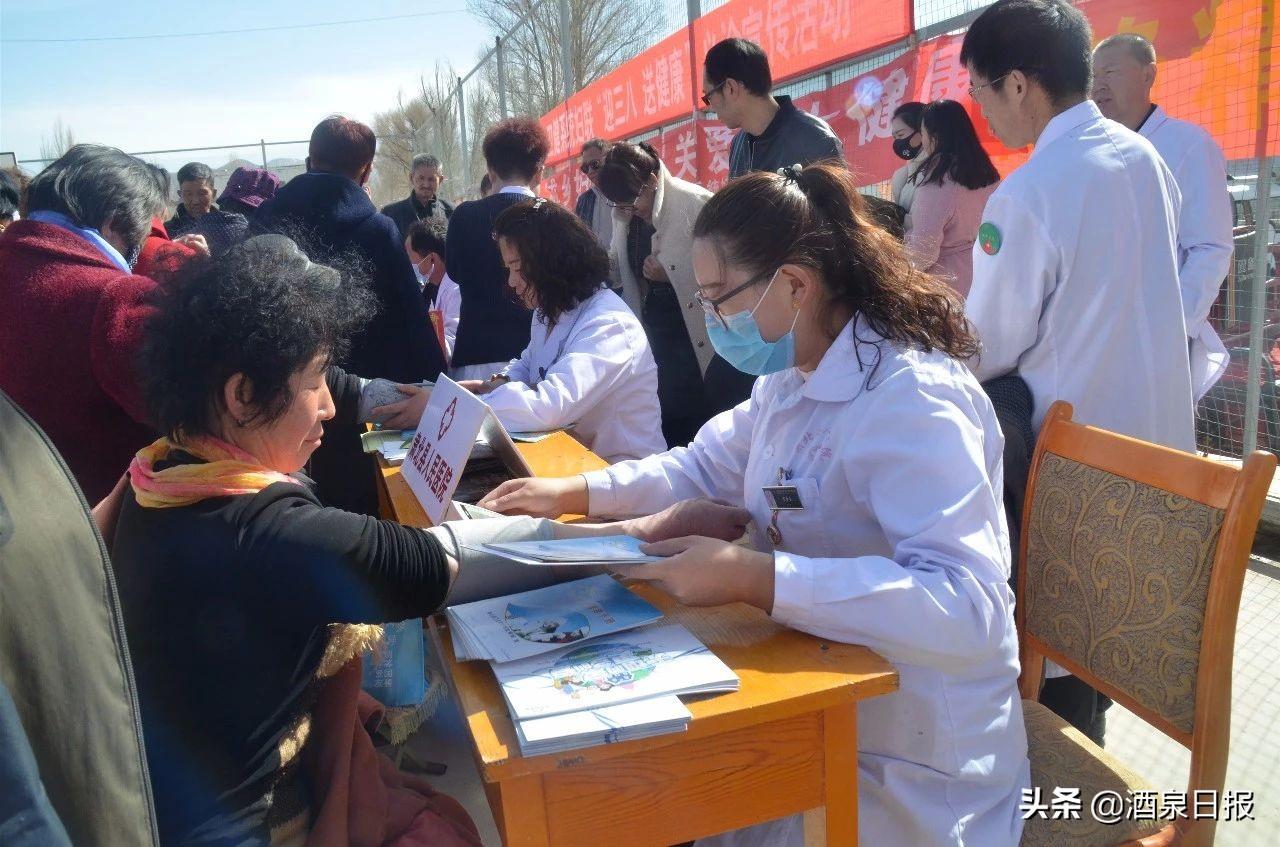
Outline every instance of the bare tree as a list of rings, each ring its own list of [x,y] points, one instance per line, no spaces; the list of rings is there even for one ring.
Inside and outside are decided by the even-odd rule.
[[[40,158],[51,161],[60,157],[76,144],[74,134],[71,128],[63,123],[61,116],[55,119],[50,135],[46,136],[42,135],[40,147]]]
[[[466,82],[459,97],[457,72],[447,63],[438,61],[432,73],[419,78],[419,93],[407,98],[402,94],[394,108],[377,115],[373,125],[379,141],[371,192],[378,204],[402,198],[409,191],[411,162],[414,155],[428,152],[441,160],[447,180],[442,191],[450,199],[478,195],[478,182],[484,168],[481,145],[485,132],[499,119],[497,63],[491,57]],[[563,97],[558,0],[469,0],[470,8],[495,34],[504,37],[508,110],[513,114],[539,116],[551,110]],[[658,0],[569,0],[573,89],[586,87],[653,43],[667,28],[664,9]],[[463,151],[460,105],[465,105],[467,150]],[[526,22],[508,35],[509,30],[524,18]],[[483,49],[477,55],[478,60],[490,51]]]
[[[416,154],[429,153],[440,159],[447,179],[461,179],[463,168],[458,122],[457,100],[454,90],[457,77],[449,63],[439,62],[430,76],[423,75],[419,80],[419,92],[407,98],[402,92],[395,107],[375,116],[373,128],[379,139],[371,192],[376,201],[381,203],[403,198],[409,189],[411,161]],[[455,196],[455,189],[461,188],[446,181],[445,196]]]
[[[469,0],[469,7],[497,36],[504,36],[523,18],[526,22],[504,39],[508,105],[513,114],[543,115],[563,99],[559,0]],[[571,90],[578,90],[614,70],[618,65],[652,45],[668,28],[664,6],[656,0],[569,0],[570,22]],[[497,90],[496,62],[489,62],[484,69],[487,85]]]

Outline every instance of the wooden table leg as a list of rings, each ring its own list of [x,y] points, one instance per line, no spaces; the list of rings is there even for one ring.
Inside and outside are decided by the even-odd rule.
[[[544,792],[541,775],[534,775],[500,782],[496,787],[499,798],[497,824],[505,847],[550,847]]]
[[[857,706],[855,702],[827,709],[824,713],[826,844],[836,847],[848,847],[857,843],[858,829],[857,798]]]

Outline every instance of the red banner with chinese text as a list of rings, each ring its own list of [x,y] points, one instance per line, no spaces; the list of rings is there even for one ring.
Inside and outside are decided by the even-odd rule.
[[[582,143],[594,137],[610,139],[624,138],[692,113],[693,103],[688,31],[686,27],[645,51],[578,93],[542,117],[541,122],[552,140],[548,162],[556,163],[577,154]]]
[[[774,82],[792,78],[870,51],[907,37],[912,29],[912,0],[731,0],[694,21],[694,42],[700,70],[703,57],[714,44],[727,38],[741,37],[759,44],[768,56]]]
[[[1229,160],[1252,159],[1259,151],[1259,139],[1265,140],[1265,155],[1280,156],[1280,74],[1263,74],[1273,54],[1277,3],[1264,4],[1253,0],[1076,0],[1090,19],[1096,42],[1118,32],[1139,32],[1154,42],[1160,60],[1153,98],[1173,117],[1197,123],[1211,133]],[[795,99],[796,105],[826,119],[844,143],[846,158],[864,186],[887,180],[903,162],[893,154],[890,123],[894,109],[910,100],[954,99],[964,104],[998,169],[1005,175],[1024,161],[1029,151],[1009,151],[993,137],[983,116],[968,96],[968,73],[958,60],[963,35],[947,35],[927,41],[889,63],[829,89]],[[702,117],[670,129],[652,142],[674,174],[717,191],[728,179],[728,148],[736,131]],[[788,75],[778,60],[788,61],[764,26],[774,4],[765,0],[734,0],[708,14],[695,28],[700,54],[704,42],[734,35],[758,39],[769,53],[778,78]],[[586,184],[568,164],[554,171],[564,178],[563,202],[569,205]],[[788,20],[807,13],[792,2]],[[1269,30],[1262,18],[1269,6],[1273,19]]]

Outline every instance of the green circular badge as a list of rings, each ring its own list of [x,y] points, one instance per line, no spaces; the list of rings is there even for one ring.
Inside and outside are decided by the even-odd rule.
[[[993,256],[999,253],[1002,245],[1002,235],[998,227],[990,222],[984,222],[981,226],[978,232],[978,241],[983,251],[989,255]]]

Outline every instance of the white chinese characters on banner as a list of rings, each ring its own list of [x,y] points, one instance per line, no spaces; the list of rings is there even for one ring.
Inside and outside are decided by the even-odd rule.
[[[925,70],[920,88],[924,102],[930,102],[941,99],[962,100],[967,98],[970,81],[967,69],[959,61],[961,41],[954,39],[949,42],[941,44],[933,51]]]
[[[722,125],[703,125],[702,129],[706,140],[706,148],[709,155],[708,175],[703,184],[711,191],[717,191],[727,183],[729,176],[729,153],[731,144],[736,131]]]
[[[675,154],[670,168],[673,174],[677,178],[692,182],[697,182],[697,145],[696,130],[692,126],[678,131],[675,147]]]
[[[904,69],[898,68],[886,76],[883,80],[874,74],[867,75],[856,82],[846,107],[846,115],[858,123],[858,146],[864,146],[875,140],[891,137],[891,122],[893,113],[905,100],[910,83],[909,76]]]

